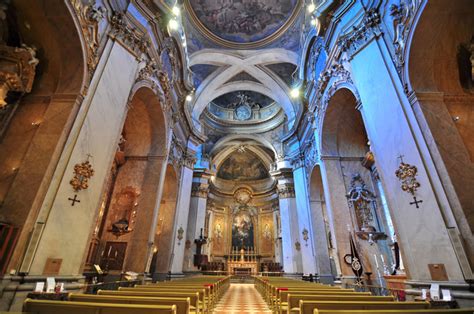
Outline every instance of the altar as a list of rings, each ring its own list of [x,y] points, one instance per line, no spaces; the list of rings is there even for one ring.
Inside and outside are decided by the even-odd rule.
[[[244,276],[257,275],[259,271],[259,257],[253,249],[246,249],[248,250],[241,249],[240,252],[237,248],[233,248],[230,255],[226,255],[227,261],[227,271],[228,275],[239,275]]]

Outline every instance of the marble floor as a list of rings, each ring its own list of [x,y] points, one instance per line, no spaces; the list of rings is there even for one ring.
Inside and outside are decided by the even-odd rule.
[[[234,313],[271,313],[271,311],[261,296],[255,288],[253,284],[244,284],[232,283],[229,288],[221,299],[217,304],[214,310],[213,314]]]

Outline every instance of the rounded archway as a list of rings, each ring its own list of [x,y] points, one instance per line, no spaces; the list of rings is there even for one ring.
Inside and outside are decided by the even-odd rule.
[[[15,236],[11,250],[6,256],[11,256],[11,260],[5,269],[18,269],[23,254],[46,191],[46,186],[52,179],[53,171],[59,159],[60,153],[79,108],[80,96],[84,83],[86,68],[84,55],[85,50],[81,41],[80,31],[76,26],[72,13],[65,2],[15,0],[8,3],[6,14],[7,18],[2,21],[3,30],[0,41],[5,47],[25,49],[25,45],[33,52],[30,62],[37,63],[31,92],[26,94],[9,92],[6,99],[7,106],[0,111],[0,220],[9,228],[14,229]]]
[[[150,88],[141,86],[135,91],[131,99],[128,112],[118,144],[117,150],[104,197],[103,206],[100,211],[99,217],[103,217],[103,222],[98,222],[101,227],[93,235],[99,243],[97,252],[102,252],[99,257],[92,254],[88,264],[99,263],[103,268],[112,271],[128,270],[138,272],[144,272],[148,261],[150,233],[154,230],[153,222],[158,210],[157,203],[158,191],[160,187],[160,179],[165,168],[167,149],[167,134],[164,114],[160,104],[159,98]]]
[[[415,93],[418,103],[414,108],[420,112],[416,115],[421,125],[429,126],[422,129],[437,168],[460,232],[464,240],[471,266],[474,266],[474,204],[472,198],[472,189],[474,185],[474,130],[474,78],[472,72],[472,47],[474,43],[474,7],[469,0],[450,1],[442,0],[438,1],[428,1],[421,12],[408,47],[408,63],[406,71],[410,87]]]

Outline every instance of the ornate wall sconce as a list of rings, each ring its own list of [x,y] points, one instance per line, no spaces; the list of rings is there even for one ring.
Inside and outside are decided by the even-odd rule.
[[[409,203],[410,205],[414,205],[419,208],[418,204],[423,202],[423,200],[417,200],[415,194],[417,190],[421,185],[417,180],[416,177],[418,174],[418,170],[416,166],[404,163],[403,159],[403,155],[399,156],[401,161],[399,167],[396,171],[395,174],[401,183],[402,190],[413,195],[414,201]]]
[[[177,239],[179,240],[178,245],[182,244],[181,243],[182,238],[183,240],[184,230],[181,225],[180,227],[177,231]]]
[[[309,237],[309,232],[305,227],[302,232],[303,238],[306,243],[305,246],[308,246],[308,242],[307,244]]]

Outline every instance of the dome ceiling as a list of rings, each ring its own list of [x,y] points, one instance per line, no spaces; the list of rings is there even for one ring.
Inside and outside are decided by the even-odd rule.
[[[261,43],[264,44],[277,38],[288,29],[297,16],[298,9],[301,5],[301,0],[190,0],[186,0],[185,3],[190,15],[192,21],[204,35],[213,41],[223,45],[236,48],[239,46],[247,46]]]

